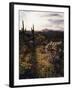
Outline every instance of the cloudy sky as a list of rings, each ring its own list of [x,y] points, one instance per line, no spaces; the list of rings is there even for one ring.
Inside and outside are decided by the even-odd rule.
[[[31,28],[33,25],[34,23],[35,30],[41,30],[46,28],[47,29],[58,30],[62,30],[63,32],[64,28],[64,13],[62,12],[45,12],[39,11],[41,12],[37,11],[19,11],[19,29],[23,28],[22,27],[22,20],[24,20],[24,24],[26,29],[29,30],[31,30]]]

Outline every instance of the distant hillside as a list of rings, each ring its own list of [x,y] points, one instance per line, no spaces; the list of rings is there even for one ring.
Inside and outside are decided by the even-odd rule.
[[[41,31],[35,31],[34,33],[37,38],[40,34],[41,35],[43,36],[47,39],[46,40],[50,41],[51,40],[57,41],[62,40],[63,42],[64,36],[64,31],[58,31],[52,30],[44,29]],[[27,38],[24,40],[28,40],[28,41],[32,39],[32,32],[30,31],[26,31],[24,34],[24,32],[19,30],[19,35],[20,41],[24,35],[24,38]]]
[[[57,30],[49,29],[46,28],[41,30],[43,32],[52,31],[56,31],[63,32],[63,30]]]
[[[58,31],[50,30],[46,30],[41,32],[43,36],[44,35],[49,39],[55,39],[53,40],[58,39],[63,39],[64,37],[64,31]]]

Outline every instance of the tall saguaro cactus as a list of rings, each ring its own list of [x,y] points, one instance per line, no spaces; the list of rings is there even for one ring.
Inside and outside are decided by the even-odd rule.
[[[24,21],[22,19],[22,31],[24,31]]]
[[[34,28],[34,24],[32,28],[31,27],[32,35],[32,43],[33,41],[31,50],[32,54],[31,52],[31,57],[32,69],[33,75],[32,76],[36,78],[37,76],[36,70],[37,72],[36,67],[37,64],[36,59],[36,52],[35,48],[36,50],[35,41],[35,35]]]

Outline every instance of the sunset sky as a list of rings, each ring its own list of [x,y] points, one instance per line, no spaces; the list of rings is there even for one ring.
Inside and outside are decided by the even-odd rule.
[[[33,25],[34,23],[35,30],[37,30],[38,31],[46,28],[47,29],[58,30],[62,30],[63,32],[64,28],[64,13],[62,12],[49,12],[35,11],[19,11],[19,29],[23,28],[22,27],[22,20],[24,20],[24,24],[26,29],[29,30],[31,30],[31,28]]]

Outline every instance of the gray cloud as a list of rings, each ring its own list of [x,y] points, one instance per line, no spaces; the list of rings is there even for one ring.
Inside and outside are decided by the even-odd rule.
[[[49,16],[54,16],[57,17],[55,16],[62,17],[62,15],[61,14],[53,13],[54,14],[49,14]]]
[[[45,12],[45,14],[39,16],[42,17],[63,17],[63,14],[65,13],[57,12]]]
[[[58,20],[54,19],[56,20],[52,19],[48,19],[49,22],[56,24],[63,24],[64,22],[64,20],[62,18],[61,20],[57,19]]]

